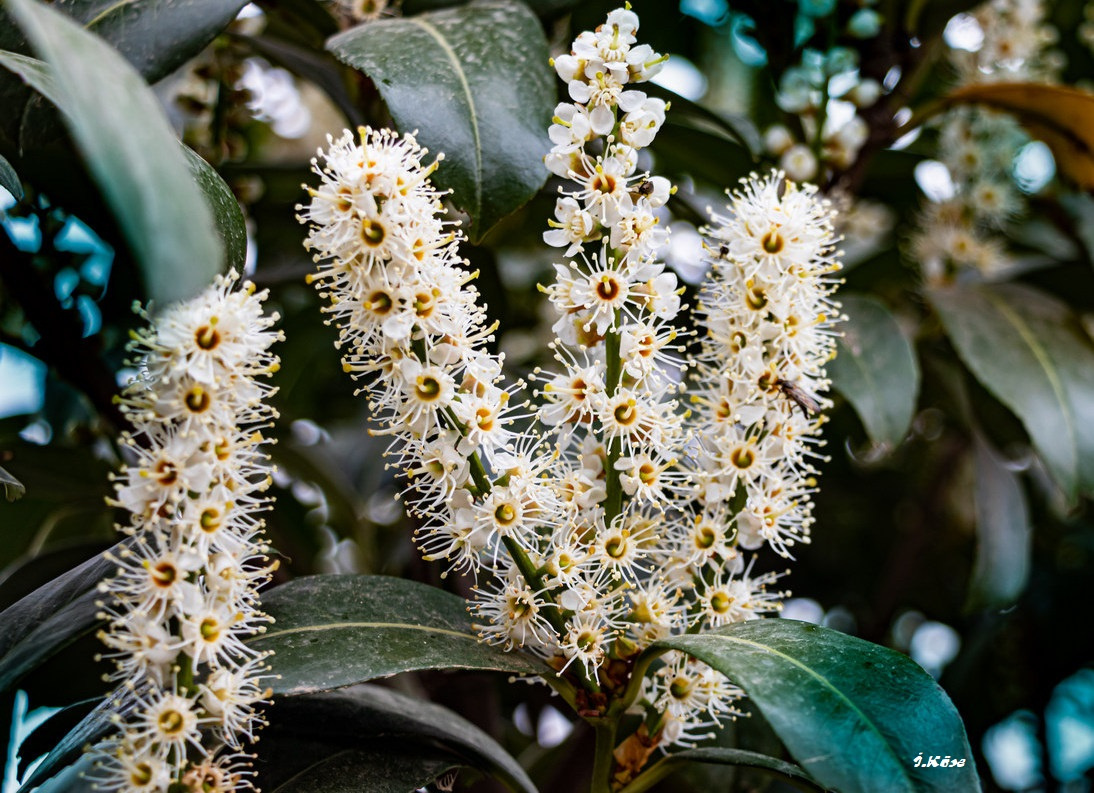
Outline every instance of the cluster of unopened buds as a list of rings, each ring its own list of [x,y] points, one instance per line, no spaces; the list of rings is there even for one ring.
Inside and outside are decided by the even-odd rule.
[[[99,634],[116,669],[109,678],[119,685],[106,701],[118,732],[97,748],[95,768],[87,775],[100,790],[211,793],[251,788],[248,744],[263,721],[257,709],[270,695],[262,680],[269,676],[265,653],[250,650],[244,640],[264,630],[270,619],[258,609],[258,591],[273,570],[262,535],[271,472],[261,432],[276,416],[266,402],[275,390],[264,379],[277,369],[278,359],[269,349],[281,334],[271,329],[277,317],[262,314],[264,296],[248,284],[238,287],[236,275],[221,278],[195,299],[166,308],[131,343],[139,373],[118,401],[134,429],[122,437],[131,461],[116,478],[114,505],[130,516],[118,529],[128,538],[107,557],[117,565],[113,575],[100,584],[102,617],[108,624]]]
[[[670,107],[636,87],[654,75],[666,58],[637,42],[638,16],[627,8],[614,10],[597,30],[580,33],[569,52],[552,61],[571,98],[556,108],[545,165],[563,181],[545,240],[564,254],[545,292],[556,311],[553,369],[535,369],[528,398],[525,382],[505,383],[502,358],[485,349],[494,332],[458,250],[463,234],[442,216],[442,195],[428,180],[437,165],[411,136],[367,128],[332,139],[313,164],[321,182],[298,209],[319,269],[312,277],[338,330],[345,370],[363,383],[381,435],[391,436],[388,458],[409,483],[405,503],[418,522],[417,541],[425,556],[476,579],[472,608],[483,641],[536,653],[574,682],[584,703],[594,711],[627,684],[625,661],[664,636],[752,619],[777,610],[782,593],[767,589],[781,574],[754,572],[755,559],[744,552],[766,546],[785,557],[809,536],[826,362],[833,353],[835,255],[831,208],[810,188],[798,188],[780,173],[750,178],[708,232],[711,269],[694,316],[704,336],[697,355],[688,351],[678,279],[659,258],[668,238],[663,220],[674,189],[666,179],[639,170],[640,150],[652,143]],[[648,714],[649,733],[664,745],[702,740],[721,719],[734,715],[740,691],[716,670],[682,655],[669,655],[649,678],[635,704]]]

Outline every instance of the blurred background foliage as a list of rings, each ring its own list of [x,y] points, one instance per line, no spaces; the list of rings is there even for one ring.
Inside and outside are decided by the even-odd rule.
[[[986,790],[1089,790],[1094,756],[1094,623],[1090,610],[1094,552],[1088,478],[1062,482],[1031,442],[1031,420],[977,359],[1003,354],[986,338],[959,350],[961,306],[932,298],[909,241],[917,226],[940,136],[933,127],[891,149],[895,109],[924,107],[954,84],[943,33],[958,30],[969,0],[881,0],[879,35],[863,38],[845,33],[861,6],[852,0],[651,0],[637,4],[644,41],[672,57],[656,88],[673,101],[668,121],[653,147],[654,167],[677,183],[670,260],[692,291],[702,274],[697,226],[725,187],[779,159],[763,154],[762,129],[797,122],[774,101],[780,78],[810,48],[852,47],[859,55],[859,74],[902,87],[863,116],[875,131],[856,163],[831,174],[830,184],[888,206],[866,236],[847,228],[846,309],[852,320],[830,419],[813,543],[797,553],[786,616],[809,619],[907,652],[939,679],[963,715]],[[372,572],[410,577],[459,592],[464,584],[419,559],[397,497],[401,484],[383,464],[384,439],[368,436],[368,408],[343,373],[314,291],[303,281],[311,266],[295,216],[315,148],[347,125],[390,121],[377,86],[323,49],[324,40],[348,24],[339,8],[314,0],[264,0],[232,11],[143,69],[182,140],[217,170],[245,209],[247,274],[269,289],[287,339],[279,348],[276,507],[267,520],[282,579],[320,572]],[[113,543],[108,474],[120,464],[115,436],[123,424],[111,396],[128,375],[124,343],[137,320],[130,304],[150,298],[141,268],[51,109],[6,73],[0,96],[23,112],[1,125],[0,181],[8,190],[0,239],[0,483],[0,608]],[[1070,335],[1045,339],[1048,349],[1081,369],[1094,358],[1089,331],[1094,321],[1094,200],[1047,171],[1027,193],[1031,210],[998,231],[1021,266],[1002,278],[1037,292]],[[567,791],[587,758],[585,729],[551,706],[545,688],[515,688],[489,675],[431,673],[402,676],[395,684],[448,705],[497,736],[523,762],[543,791]],[[549,278],[553,252],[541,242],[555,187],[551,184],[465,250],[491,315],[500,323],[496,342],[516,375],[545,362],[549,326],[536,284]],[[62,706],[102,693],[87,636],[22,683],[31,707]],[[1059,82],[1074,86],[1094,76],[1094,58],[1081,37],[1084,3],[1062,0],[1047,5],[1065,63]],[[579,30],[595,27],[615,1],[528,0],[554,53]],[[673,779],[666,790],[779,789],[767,779],[716,768]],[[770,750],[774,740],[757,718],[738,722],[719,739],[730,745]],[[104,3],[58,0],[56,7],[91,24]],[[406,0],[385,15],[428,12],[458,2]],[[1094,408],[1094,390],[1081,374],[1074,377],[1080,417]],[[0,49],[26,51],[13,24],[0,15]],[[123,35],[99,23],[100,32],[136,62],[143,57]],[[1094,465],[1094,450],[1081,438],[1060,438],[1077,449],[1079,469]],[[1014,379],[1043,386],[1046,372],[1014,370]],[[34,739],[46,747],[64,721]],[[856,333],[869,349],[853,350]]]

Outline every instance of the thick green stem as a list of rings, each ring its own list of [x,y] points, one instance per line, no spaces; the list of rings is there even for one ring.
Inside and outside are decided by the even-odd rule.
[[[594,725],[595,733],[595,749],[593,773],[590,793],[612,793],[612,773],[614,762],[613,752],[615,747],[618,718],[609,718],[598,722]]]

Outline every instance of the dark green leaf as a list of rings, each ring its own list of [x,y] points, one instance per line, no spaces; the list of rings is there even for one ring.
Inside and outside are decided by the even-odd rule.
[[[89,754],[84,754],[78,761],[64,769],[61,773],[47,780],[36,789],[33,793],[96,793],[102,789],[95,786],[91,780],[85,778],[84,774],[92,770],[95,757]]]
[[[19,745],[18,770],[19,777],[26,775],[27,768],[36,760],[41,759],[57,748],[62,742],[101,702],[100,698],[82,701],[59,709],[34,728]]]
[[[671,104],[666,116],[665,124],[676,124],[710,131],[715,134],[727,137],[746,149],[747,153],[754,158],[762,148],[760,136],[750,119],[743,115],[715,112],[666,88],[651,82],[635,87],[645,93],[662,99]]]
[[[190,148],[180,143],[180,147],[185,157],[193,179],[204,194],[213,216],[224,253],[227,266],[242,271],[246,263],[247,245],[247,236],[245,219],[241,208],[230,188],[216,170]]]
[[[790,620],[764,619],[732,625],[707,634],[686,635],[663,640],[654,647],[684,651],[727,675],[747,693],[795,758],[815,780],[844,793],[906,793],[976,791],[980,789],[968,741],[959,714],[938,684],[905,655],[832,630]],[[962,768],[914,766],[918,755],[965,758]]]
[[[51,617],[90,592],[94,592],[100,581],[115,569],[116,565],[100,554],[54,579],[0,612],[0,659],[4,658],[13,647]],[[116,553],[132,540],[126,540],[113,548],[111,552]]]
[[[914,351],[894,318],[879,300],[865,295],[840,294],[840,302],[849,319],[840,325],[843,335],[837,342],[838,356],[826,367],[834,385],[854,407],[873,442],[895,446],[901,443],[913,417],[919,392],[920,374]]]
[[[417,743],[442,746],[458,759],[460,765],[470,765],[496,775],[514,790],[535,792],[534,785],[514,759],[486,733],[447,708],[376,685],[357,685],[349,688],[315,694],[280,698],[268,712],[272,732],[280,737],[297,736],[348,748],[365,745],[379,738],[391,739],[402,745]]]
[[[411,793],[431,782],[458,764],[447,754],[438,750],[421,747],[384,746],[375,748],[342,750],[311,765],[292,778],[273,788],[271,793],[389,793]],[[289,751],[295,751],[298,747],[292,746]]]
[[[3,490],[6,501],[12,502],[24,496],[27,488],[17,479],[0,466],[0,486]],[[0,177],[3,177],[3,166],[7,164],[6,161],[0,161]]]
[[[95,628],[99,621],[96,616],[101,609],[96,604],[102,597],[95,589],[81,595],[60,610],[50,615],[26,635],[0,658],[0,692],[7,691],[27,673],[82,635]]]
[[[756,162],[747,149],[721,132],[698,128],[692,124],[674,123],[671,110],[651,147],[657,158],[659,172],[675,175],[687,175],[714,186],[719,190],[734,184],[756,167]]]
[[[65,17],[31,0],[9,0],[9,6],[53,74],[51,84],[40,84],[40,69],[21,68],[8,54],[0,59],[64,111],[66,122],[108,204],[112,208],[143,271],[149,292],[155,300],[166,302],[191,296],[207,285],[223,264],[224,253],[218,242],[212,213],[193,179],[159,103],[149,87],[115,50]]]
[[[934,289],[927,293],[960,357],[986,389],[1012,410],[1022,421],[1050,472],[1069,496],[1094,491],[1094,346],[1069,308],[1059,300],[1019,283]]]
[[[24,196],[22,185],[17,173],[7,160],[0,155],[0,186],[9,192],[16,200],[20,200]]]
[[[975,491],[977,550],[969,593],[969,608],[1000,608],[1013,604],[1025,588],[1028,579],[1032,538],[1028,504],[1017,473],[1007,467],[999,454],[977,433],[974,437]]]
[[[442,668],[466,668],[503,671],[521,674],[554,674],[543,665],[525,655],[484,645],[476,639],[463,599],[428,585],[387,576],[335,575],[298,578],[263,594],[262,608],[277,620],[268,632],[250,641],[254,649],[276,651],[271,663],[279,678],[272,683],[276,694],[298,694],[331,689],[412,670]]]
[[[515,0],[475,0],[468,5],[407,18],[377,20],[337,35],[328,42],[328,49],[345,62],[366,74],[374,81],[400,131],[418,130],[419,142],[446,158],[433,179],[441,188],[452,188],[452,201],[471,216],[470,238],[477,242],[495,223],[530,199],[544,183],[548,174],[542,160],[549,146],[546,134],[555,98],[546,42],[540,23],[525,5]]]
[[[57,0],[52,6],[107,41],[131,63],[149,83],[161,79],[198,53],[236,16],[247,0],[188,0],[184,2],[169,0]],[[0,78],[0,105],[5,108],[8,121],[0,121],[0,147],[5,137],[13,141],[21,139],[25,147],[38,147],[44,138],[53,138],[59,122],[55,114],[27,102],[33,98],[16,81]],[[0,49],[28,53],[26,40],[19,34],[17,26],[0,9],[0,31],[10,26],[7,36],[0,32]]]
[[[103,699],[77,723],[73,729],[63,736],[35,768],[23,781],[23,785],[27,790],[50,779],[56,773],[67,766],[71,768],[73,764],[79,765],[80,757],[86,746],[93,745],[105,737],[116,728],[112,720],[115,715],[126,716],[119,712],[113,700]],[[61,773],[56,779],[65,776]]]
[[[112,0],[90,19],[83,19],[87,28],[111,43],[149,83],[155,82],[173,71],[199,52],[234,19],[249,0],[189,0],[182,2],[167,0]],[[89,5],[83,0],[79,2],[57,4],[64,10],[64,6]]]
[[[803,790],[816,791],[824,791],[800,767],[771,756],[746,750],[718,747],[703,747],[675,752],[659,761],[644,772],[632,783],[623,788],[619,793],[636,793],[647,789],[658,781],[684,766],[695,763],[751,767],[765,770],[783,778]]]

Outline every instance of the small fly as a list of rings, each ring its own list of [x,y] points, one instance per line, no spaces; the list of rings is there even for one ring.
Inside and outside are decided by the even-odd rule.
[[[804,415],[808,417],[819,414],[821,408],[818,398],[801,388],[797,384],[785,379],[780,378],[776,380],[776,385],[783,394],[801,409]]]
[[[653,182],[649,180],[646,180],[638,184],[636,191],[640,196],[648,196],[652,194],[654,190],[654,186]]]

